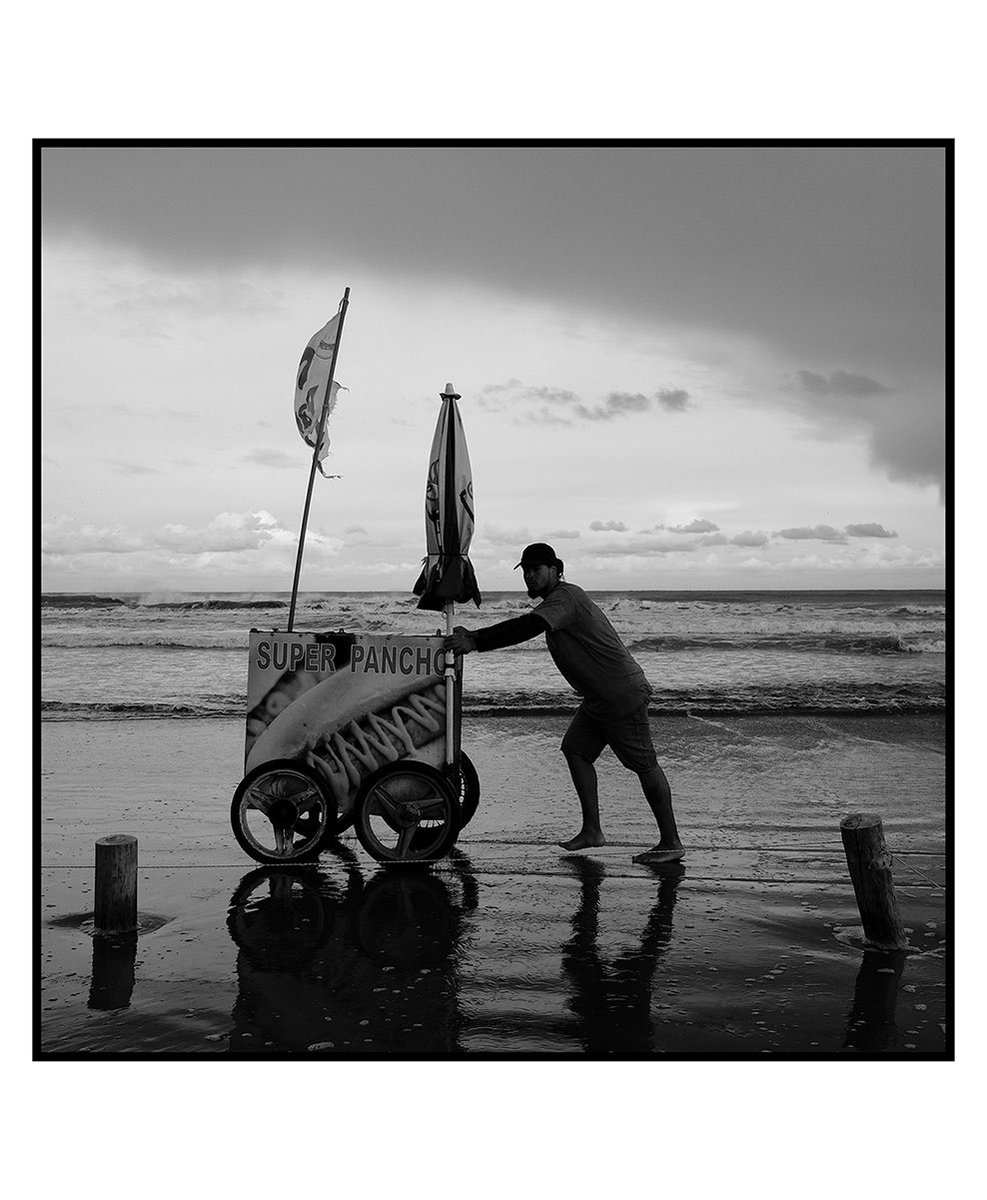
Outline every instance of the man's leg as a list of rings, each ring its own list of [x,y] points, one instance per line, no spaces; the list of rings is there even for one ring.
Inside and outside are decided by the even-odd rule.
[[[684,849],[679,838],[672,806],[670,786],[660,764],[638,774],[642,789],[655,818],[659,832],[659,841],[654,847],[640,855],[634,856],[634,861],[655,863],[676,861],[684,856]]]
[[[597,775],[593,763],[581,755],[563,747],[564,753],[580,804],[582,813],[582,827],[579,833],[568,841],[558,843],[561,847],[570,851],[605,845],[605,840],[600,823],[597,780]]]
[[[606,844],[600,824],[596,770],[593,764],[606,743],[605,735],[594,720],[580,708],[575,715],[566,732],[561,745],[580,804],[582,815],[582,828],[574,838],[558,844],[569,852]]]

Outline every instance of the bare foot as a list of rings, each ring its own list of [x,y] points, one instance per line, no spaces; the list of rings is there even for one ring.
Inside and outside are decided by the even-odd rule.
[[[685,850],[681,845],[675,846],[663,846],[660,842],[658,845],[633,857],[633,862],[652,865],[680,861],[684,856]]]
[[[606,840],[602,832],[594,834],[590,833],[581,832],[568,841],[557,843],[564,849],[571,852],[593,847],[598,847],[606,844]]]

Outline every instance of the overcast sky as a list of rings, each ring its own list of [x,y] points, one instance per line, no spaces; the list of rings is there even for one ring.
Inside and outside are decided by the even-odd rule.
[[[316,481],[301,588],[411,590],[424,552],[423,491],[428,452],[444,383],[456,384],[473,465],[477,528],[471,554],[482,590],[519,587],[511,569],[526,541],[552,540],[572,581],[594,588],[934,587],[944,585],[944,151],[933,148],[47,148],[42,157],[44,590],[289,590],[310,457],[293,425],[294,372],[308,337],[335,312],[345,286],[352,292],[337,368],[341,392],[326,469],[342,478]]]

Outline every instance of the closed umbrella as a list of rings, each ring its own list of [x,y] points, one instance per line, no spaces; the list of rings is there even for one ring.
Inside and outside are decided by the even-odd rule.
[[[420,609],[445,612],[447,635],[452,633],[455,604],[472,600],[479,607],[481,597],[468,552],[475,526],[472,477],[467,445],[457,402],[460,396],[449,382],[441,395],[442,402],[430,453],[425,499],[426,553],[422,571],[414,587]],[[452,753],[452,735],[454,668],[450,656],[446,668],[447,696],[447,755]]]

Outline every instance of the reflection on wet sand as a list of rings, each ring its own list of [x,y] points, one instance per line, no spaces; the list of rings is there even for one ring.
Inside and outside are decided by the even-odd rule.
[[[658,894],[642,933],[639,947],[604,962],[598,947],[600,892],[606,869],[594,860],[574,857],[566,861],[581,883],[580,903],[572,919],[572,936],[563,947],[562,967],[571,987],[569,1005],[578,1022],[576,1034],[586,1054],[646,1054],[656,1050],[651,1012],[653,975],[662,954],[671,941],[673,913],[678,885],[686,870],[680,863],[651,867],[658,880]]]
[[[357,855],[340,844],[328,869],[309,867],[265,867],[250,871],[241,881],[231,899],[227,927],[238,948],[237,967],[238,992],[229,1047],[234,1052],[308,1051],[344,1054],[452,1054],[460,1051],[459,975],[463,936],[470,911],[477,906],[477,886],[466,855],[456,849],[448,860],[455,872],[439,876],[421,868],[386,867],[365,882]]]
[[[857,976],[852,1004],[848,1015],[844,1047],[868,1053],[901,1049],[900,1030],[895,1017],[900,983],[907,954],[902,951],[892,953],[866,950]]]
[[[135,983],[135,970],[138,941],[137,933],[110,936],[97,934],[93,938],[92,969],[88,1006],[91,1010],[108,1011],[124,1009],[130,1005]]]

